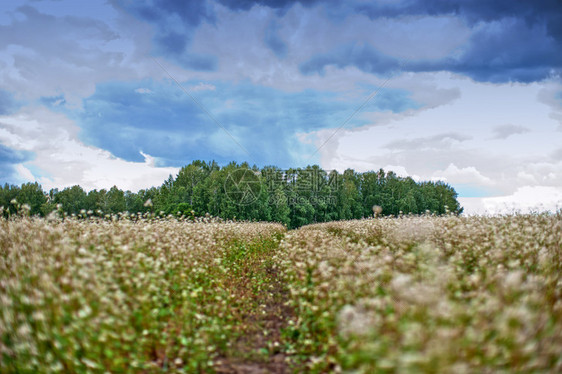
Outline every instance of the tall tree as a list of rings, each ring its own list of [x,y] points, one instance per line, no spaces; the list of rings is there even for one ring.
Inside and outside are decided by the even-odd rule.
[[[61,204],[63,211],[70,215],[73,214],[79,214],[81,210],[86,208],[87,196],[86,192],[78,185],[74,185],[74,186],[66,188],[59,192],[54,195],[54,202],[57,204]]]

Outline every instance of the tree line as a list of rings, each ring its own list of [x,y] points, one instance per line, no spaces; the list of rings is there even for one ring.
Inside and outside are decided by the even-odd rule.
[[[18,186],[5,184],[0,190],[0,205],[5,218],[24,207],[31,215],[45,216],[56,210],[67,215],[91,215],[102,216],[125,212],[133,214],[148,213],[193,217],[209,215],[229,219],[281,222],[292,228],[312,223],[368,217],[373,215],[373,206],[380,206],[380,215],[420,214],[429,213],[441,215],[447,213],[461,214],[462,210],[454,188],[443,182],[417,182],[409,177],[399,177],[395,173],[382,170],[359,173],[349,168],[342,173],[335,171],[324,171],[317,165],[285,170],[271,166],[260,168],[245,163],[239,164],[234,162],[222,167],[216,163],[197,160],[182,168],[175,177],[171,176],[160,186],[141,190],[137,192],[123,191],[116,187],[86,192],[83,188],[77,185],[60,190],[52,188],[47,194],[38,183],[28,183]]]

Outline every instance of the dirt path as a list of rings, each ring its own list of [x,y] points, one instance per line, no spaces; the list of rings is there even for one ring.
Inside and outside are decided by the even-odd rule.
[[[283,352],[282,339],[282,331],[287,325],[289,319],[293,314],[292,309],[286,305],[289,298],[289,294],[278,268],[269,265],[262,269],[263,273],[264,285],[259,292],[255,292],[252,297],[254,306],[251,313],[244,316],[242,323],[243,333],[238,340],[234,342],[229,353],[215,361],[215,369],[218,374],[259,374],[272,373],[279,374],[292,372],[290,365],[290,357]],[[252,282],[245,282],[243,287],[248,287]]]

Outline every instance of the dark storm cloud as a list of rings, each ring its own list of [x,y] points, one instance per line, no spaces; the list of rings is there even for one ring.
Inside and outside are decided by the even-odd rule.
[[[367,15],[373,19],[383,17],[399,17],[408,15],[427,16],[454,15],[464,20],[475,30],[468,44],[459,57],[414,64],[414,71],[435,71],[446,70],[465,74],[478,81],[504,82],[511,81],[530,82],[544,79],[562,73],[562,3],[557,0],[533,1],[515,1],[509,0],[489,1],[485,0],[457,1],[420,0],[381,4],[372,3],[357,5],[352,9]]]
[[[319,3],[330,3],[334,1],[332,1],[308,0],[302,0],[298,1],[290,0],[226,0],[219,0],[219,4],[220,3],[224,5],[233,10],[248,10],[257,5],[263,6],[278,10],[285,10],[291,7],[296,4],[300,4],[306,7],[312,6]]]
[[[502,83],[511,81],[526,82],[538,81],[560,75],[562,71],[562,4],[555,0],[548,0],[535,2],[503,0],[495,1],[475,0],[463,1],[411,0],[399,2],[359,2],[281,1],[277,0],[249,1],[218,0],[219,3],[234,11],[247,11],[257,5],[277,10],[281,15],[297,4],[307,7],[321,6],[332,19],[342,20],[351,15],[364,14],[372,19],[385,18],[401,18],[405,16],[450,16],[462,19],[473,31],[468,41],[448,57],[432,60],[412,60],[407,67],[412,72],[449,71],[466,75],[477,81]],[[188,50],[195,29],[203,22],[214,23],[213,1],[154,0],[136,3],[119,0],[120,6],[140,18],[155,25],[155,53],[167,57],[188,68],[198,70],[215,70],[218,64],[217,57],[206,55],[196,55]],[[394,57],[385,55],[368,45],[351,42],[347,45],[331,46],[332,51],[314,56],[300,63],[301,72],[305,74],[323,73],[326,66],[331,65],[339,67],[354,66],[366,72],[380,75],[396,69],[398,63]],[[275,22],[272,22],[263,35],[264,43],[281,59],[288,54],[288,46],[278,35]]]
[[[217,65],[216,56],[200,55],[189,52],[188,48],[191,42],[195,29],[203,22],[214,23],[214,14],[206,1],[153,0],[134,2],[117,0],[113,3],[118,7],[134,15],[138,18],[154,25],[156,32],[154,38],[154,54],[168,58],[189,69],[205,71],[211,71],[216,69]]]
[[[437,61],[419,62],[413,62],[413,71],[434,71],[447,70],[467,75],[478,81],[501,82],[517,81],[522,82],[538,81],[562,73],[562,45],[558,46],[555,40],[546,36],[544,28],[538,24],[530,26],[522,20],[510,18],[481,25],[472,35],[460,56],[456,57],[448,57]]]
[[[383,54],[368,44],[358,43],[335,47],[332,51],[314,56],[299,66],[303,74],[324,73],[325,67],[331,65],[341,68],[354,66],[363,71],[381,76],[398,69],[407,71],[422,72],[449,71],[466,75],[477,81],[500,83],[513,81],[524,82],[538,81],[560,74],[562,70],[562,46],[558,47],[556,40],[545,36],[545,29],[538,24],[530,26],[522,20],[510,18],[479,25],[464,46],[460,48],[456,56],[448,56],[440,59],[410,60],[401,65],[399,60]]]
[[[370,1],[348,2],[309,0],[296,1],[292,0],[219,0],[220,3],[234,10],[248,10],[256,4],[274,9],[287,9],[296,4],[300,4],[306,7],[317,5],[324,5],[328,10],[336,8],[341,16],[359,13],[364,14],[372,18],[388,17],[392,18],[410,15],[426,15],[430,16],[449,15],[454,15],[462,18],[470,24],[482,22],[489,22],[507,18],[515,18],[524,20],[528,25],[540,24],[545,25],[547,34],[562,43],[562,5],[559,0],[522,1],[518,0],[452,0],[448,1],[438,0],[413,0],[385,2]]]
[[[300,65],[300,69],[303,74],[307,74],[318,73],[322,75],[326,66],[330,65],[334,65],[341,69],[351,65],[355,66],[361,70],[372,74],[381,75],[397,70],[400,64],[397,59],[387,56],[379,52],[374,48],[367,44],[363,43],[355,43],[353,44],[341,46],[325,54],[316,55],[306,62]]]
[[[288,48],[285,42],[280,38],[278,34],[277,25],[275,22],[271,22],[267,29],[264,37],[264,41],[267,46],[275,53],[278,58],[285,58],[288,52]]]
[[[548,35],[560,41],[562,40],[562,7],[559,0],[524,1],[504,0],[489,1],[485,0],[454,0],[450,1],[434,0],[408,0],[408,1],[384,3],[371,2],[350,6],[354,10],[367,15],[372,18],[387,17],[396,17],[408,15],[428,15],[432,16],[447,15],[454,15],[463,18],[471,25],[482,21],[487,22],[508,18],[515,18],[522,19],[530,25],[538,23],[545,25]]]

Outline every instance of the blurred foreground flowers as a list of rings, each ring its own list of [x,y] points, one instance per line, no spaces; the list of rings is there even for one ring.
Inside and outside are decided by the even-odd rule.
[[[389,372],[468,373],[527,372],[562,372],[562,218],[560,214],[517,215],[498,217],[406,217],[334,222],[312,225],[288,233],[281,245],[291,287],[292,301],[297,317],[291,322],[294,353],[306,358],[307,370],[312,372],[341,371],[368,373]]]
[[[54,216],[47,219],[23,217],[0,221],[0,372],[161,372],[192,372],[212,370],[213,361],[241,331],[236,330],[249,297],[232,291],[234,268],[240,264],[229,260],[230,252],[239,241],[244,244],[275,237],[286,230],[282,225],[272,224],[219,222],[212,219],[203,219],[196,222],[171,219],[124,219],[116,216],[106,220],[97,218],[61,220]]]
[[[562,372],[562,217],[560,213],[490,217],[424,216],[343,221],[311,225],[287,232],[280,224],[220,222],[209,217],[195,220],[169,218],[112,216],[106,219],[88,217],[60,219],[56,214],[44,220],[26,216],[0,220],[0,372],[212,372],[220,358],[224,360],[236,339],[249,331],[247,324],[260,320],[252,317],[266,312],[264,297],[272,297],[271,272],[288,292],[279,299],[289,310],[281,341],[272,342],[273,352],[281,352],[296,363],[296,372],[431,373]]]

